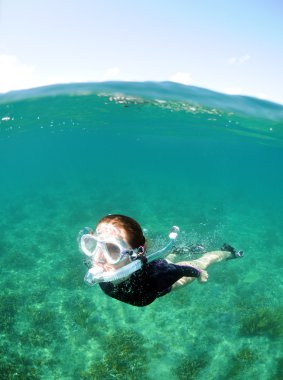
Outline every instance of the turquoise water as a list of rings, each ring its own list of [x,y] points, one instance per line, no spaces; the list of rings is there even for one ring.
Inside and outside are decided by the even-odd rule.
[[[283,338],[282,275],[283,213],[283,106],[250,98],[226,96],[201,89],[169,83],[102,83],[54,86],[0,96],[0,226],[1,296],[0,305],[0,379],[7,379],[196,379],[247,379],[274,380],[283,378],[282,342]],[[157,300],[146,308],[136,308],[106,297],[98,287],[89,287],[82,282],[86,270],[76,242],[77,231],[85,225],[94,226],[97,220],[109,213],[121,213],[137,219],[145,229],[151,245],[161,246],[171,225],[178,224],[182,232],[178,244],[201,243],[209,250],[217,249],[225,242],[245,250],[245,259],[217,264],[209,269],[209,282],[203,286],[197,282]]]

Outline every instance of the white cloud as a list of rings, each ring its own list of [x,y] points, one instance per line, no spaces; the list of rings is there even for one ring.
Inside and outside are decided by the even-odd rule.
[[[230,57],[227,62],[231,65],[241,65],[245,63],[246,62],[251,59],[251,55],[247,53],[247,54],[237,57]]]
[[[28,65],[21,62],[14,56],[10,55],[2,54],[0,56],[0,92],[7,92],[13,90],[34,87],[36,84],[33,77],[34,71],[34,66]]]
[[[239,63],[242,64],[250,60],[251,58],[252,57],[248,54],[244,54],[246,55],[239,57]]]
[[[192,81],[191,74],[187,72],[178,72],[170,76],[169,80],[173,82],[181,83],[184,84],[188,85],[192,83]]]
[[[237,58],[235,57],[230,57],[227,62],[231,65],[235,64],[237,60]]]
[[[117,67],[111,67],[105,70],[100,77],[97,74],[91,73],[91,75],[84,73],[75,73],[67,75],[62,74],[50,73],[44,76],[38,76],[35,69],[35,66],[26,64],[20,61],[16,56],[5,54],[0,54],[0,93],[3,93],[15,90],[25,89],[57,83],[86,82],[84,81],[104,81],[118,79],[120,76],[120,69]]]

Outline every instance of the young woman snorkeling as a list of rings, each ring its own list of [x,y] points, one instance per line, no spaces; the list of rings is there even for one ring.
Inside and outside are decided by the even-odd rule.
[[[147,306],[157,298],[192,282],[197,278],[200,283],[205,283],[208,279],[208,274],[206,270],[210,265],[224,260],[242,257],[243,253],[226,244],[218,251],[204,253],[199,259],[174,263],[164,258],[174,251],[174,243],[179,231],[178,227],[174,226],[169,234],[169,242],[161,249],[154,252],[147,252],[147,244],[140,225],[134,219],[123,215],[115,214],[106,216],[99,221],[95,231],[86,228],[79,233],[79,245],[81,250],[87,257],[86,263],[89,269],[84,280],[91,285],[98,283],[104,293],[113,298],[135,306]]]

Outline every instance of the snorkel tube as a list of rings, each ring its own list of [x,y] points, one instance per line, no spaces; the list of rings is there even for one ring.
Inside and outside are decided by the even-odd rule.
[[[114,271],[105,272],[101,267],[95,266],[91,267],[85,275],[84,280],[88,285],[94,285],[101,282],[113,282],[122,280],[127,278],[131,275],[138,270],[142,268],[143,264],[142,260],[138,258],[136,260]],[[164,257],[168,254],[172,247],[178,235],[179,231],[179,227],[173,226],[170,231],[169,236],[169,242],[161,249],[155,252],[149,254],[145,256],[148,262]]]

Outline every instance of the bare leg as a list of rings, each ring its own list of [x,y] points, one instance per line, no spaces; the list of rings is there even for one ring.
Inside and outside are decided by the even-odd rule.
[[[225,251],[220,251],[222,250],[218,251],[214,251],[206,253],[198,259],[190,261],[177,262],[176,264],[183,265],[187,265],[201,270],[204,271],[211,265],[215,263],[220,262],[227,259],[231,257],[231,252]],[[196,278],[190,277],[183,277],[173,284],[172,289],[174,290],[193,282]]]

